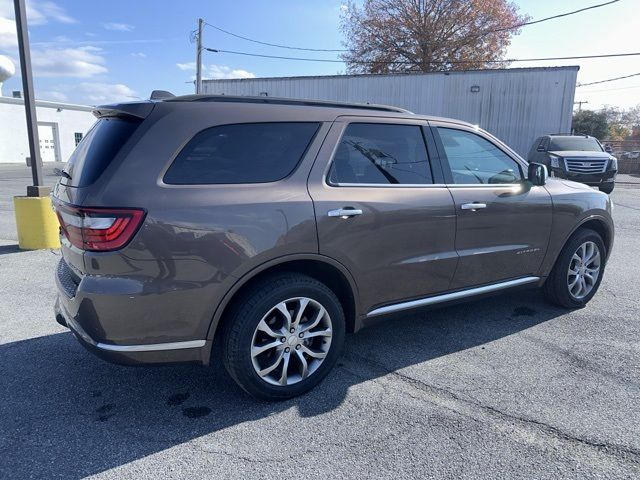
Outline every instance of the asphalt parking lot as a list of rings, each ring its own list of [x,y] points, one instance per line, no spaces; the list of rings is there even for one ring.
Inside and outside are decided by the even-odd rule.
[[[363,331],[347,339],[345,356],[324,383],[305,396],[282,403],[264,403],[253,400],[236,387],[220,367],[176,366],[138,368],[109,365],[85,351],[69,332],[56,323],[51,312],[55,297],[53,273],[59,251],[18,251],[10,197],[23,193],[30,174],[25,167],[0,167],[0,478],[201,478],[266,478],[298,476],[308,478],[640,478],[640,185],[620,184],[614,192],[616,235],[614,251],[598,294],[585,309],[569,312],[547,305],[537,291],[519,292],[402,318]],[[55,180],[48,169],[47,182]]]

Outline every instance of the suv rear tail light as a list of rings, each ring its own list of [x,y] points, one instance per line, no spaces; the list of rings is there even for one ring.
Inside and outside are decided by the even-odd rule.
[[[145,211],[140,209],[85,208],[60,203],[56,205],[56,211],[63,233],[72,245],[84,250],[93,251],[110,251],[122,248],[131,240],[141,225],[145,215]]]

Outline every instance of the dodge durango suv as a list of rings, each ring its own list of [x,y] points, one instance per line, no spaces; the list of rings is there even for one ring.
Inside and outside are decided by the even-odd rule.
[[[528,155],[528,161],[545,164],[553,176],[573,180],[591,186],[596,186],[602,191],[608,194],[613,191],[618,167],[617,158],[611,155],[600,143],[596,138],[586,135],[546,135],[537,139],[532,146]]]
[[[578,183],[547,176],[545,165],[526,162],[505,144],[477,127],[457,120],[420,116],[395,107],[265,98],[196,95],[176,97],[96,107],[97,122],[77,147],[53,191],[53,201],[61,226],[62,257],[57,268],[56,321],[69,328],[86,348],[107,360],[125,364],[222,361],[232,378],[252,396],[271,400],[289,398],[309,390],[326,376],[340,355],[346,333],[411,310],[432,307],[522,287],[541,287],[552,302],[567,308],[582,308],[598,290],[615,237],[609,196]]]

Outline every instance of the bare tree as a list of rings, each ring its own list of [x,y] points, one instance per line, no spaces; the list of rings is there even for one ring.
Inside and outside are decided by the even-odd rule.
[[[341,29],[345,37],[343,44],[349,51],[341,55],[349,73],[378,73],[472,69],[503,66],[507,63],[486,63],[502,60],[513,36],[520,32],[517,26],[528,20],[528,16],[518,14],[518,6],[507,0],[365,0],[361,8],[350,0],[341,17]]]

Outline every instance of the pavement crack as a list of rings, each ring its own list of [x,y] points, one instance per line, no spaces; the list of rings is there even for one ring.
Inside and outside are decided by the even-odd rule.
[[[349,356],[353,357],[357,362],[382,371],[413,389],[430,395],[429,402],[448,409],[475,421],[483,422],[483,415],[504,422],[503,426],[496,426],[501,430],[514,433],[524,441],[530,441],[530,433],[541,434],[547,438],[570,443],[576,446],[581,446],[597,452],[606,454],[618,460],[640,465],[640,450],[630,446],[593,440],[574,435],[547,423],[524,416],[506,412],[496,407],[484,403],[472,397],[462,396],[454,391],[427,383],[407,375],[399,371],[390,370],[382,364],[373,360],[350,352]],[[422,397],[418,397],[408,394],[415,399],[426,400]],[[362,376],[352,370],[348,369],[353,375]],[[513,427],[517,427],[521,431],[513,431]],[[380,381],[380,377],[373,380]]]

